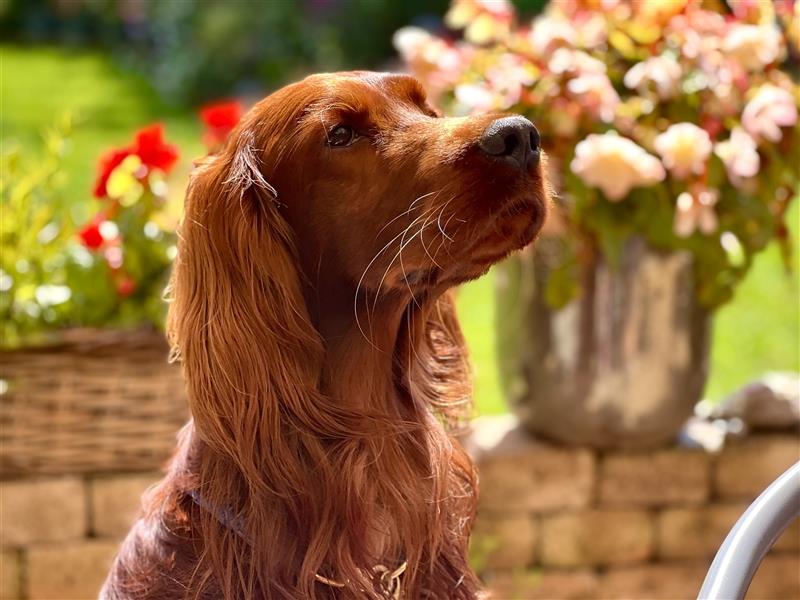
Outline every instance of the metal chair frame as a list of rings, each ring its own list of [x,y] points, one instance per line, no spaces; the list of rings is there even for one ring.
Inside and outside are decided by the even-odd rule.
[[[754,575],[765,555],[792,521],[800,516],[800,461],[788,469],[765,490],[748,508],[731,530],[716,555],[698,595],[698,600],[743,600]]]

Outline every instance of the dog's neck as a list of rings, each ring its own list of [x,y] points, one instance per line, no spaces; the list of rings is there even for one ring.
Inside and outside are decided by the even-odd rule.
[[[382,410],[390,409],[397,401],[398,387],[404,383],[396,380],[396,363],[413,354],[414,337],[411,332],[412,320],[422,311],[411,295],[397,292],[385,293],[377,297],[367,292],[358,294],[349,286],[342,285],[341,280],[334,282],[322,280],[317,287],[307,289],[305,295],[308,310],[325,346],[325,362],[323,370],[322,392],[335,400],[351,406],[373,407]]]
[[[306,295],[309,312],[323,342],[325,354],[320,391],[332,401],[342,406],[369,414],[385,415],[393,421],[417,422],[431,418],[426,408],[415,407],[411,393],[403,378],[408,372],[408,361],[414,354],[415,337],[412,330],[414,316],[420,316],[421,308],[399,293],[384,294],[376,299],[368,294],[356,297],[355,290],[338,288],[317,289]],[[375,520],[368,544],[374,556],[386,560],[396,560],[393,539],[397,524],[393,522],[394,515],[378,509],[372,516]],[[419,469],[419,482],[426,481],[430,474],[427,456],[413,468]],[[378,461],[380,457],[364,456],[367,461]]]

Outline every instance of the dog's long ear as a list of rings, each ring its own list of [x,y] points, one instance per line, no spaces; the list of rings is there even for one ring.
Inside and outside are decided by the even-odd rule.
[[[298,455],[317,454],[298,433],[301,421],[309,429],[308,414],[325,414],[326,404],[317,400],[323,352],[321,341],[306,312],[292,231],[280,213],[277,192],[264,177],[262,160],[270,151],[270,139],[259,139],[258,131],[269,130],[251,113],[238,128],[219,155],[207,158],[195,171],[190,181],[171,284],[168,333],[174,353],[182,363],[197,437],[210,451],[202,452],[198,476],[204,503],[213,509],[204,511],[205,552],[228,597],[235,590],[250,597],[260,595],[252,585],[286,584],[295,573],[275,573],[273,565],[287,564],[297,550],[269,542],[290,539],[300,513],[291,504],[306,501],[300,492],[307,491],[313,474],[302,468]],[[238,527],[219,523],[221,513],[248,527],[245,537],[259,539],[258,549],[232,534]],[[260,565],[246,564],[250,557]],[[267,529],[268,513],[274,518]]]
[[[303,405],[317,388],[322,351],[320,340],[308,316],[303,299],[292,232],[278,210],[277,192],[262,175],[260,154],[252,129],[245,122],[220,154],[207,159],[193,173],[187,194],[184,219],[179,232],[178,254],[172,275],[168,333],[175,353],[182,359],[194,422],[204,441],[233,458],[244,471],[252,465],[247,442],[257,440],[256,429],[264,426],[264,406],[272,399],[288,407]]]

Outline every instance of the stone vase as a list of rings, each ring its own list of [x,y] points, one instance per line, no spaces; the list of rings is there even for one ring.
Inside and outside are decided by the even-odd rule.
[[[704,389],[708,370],[710,327],[710,314],[697,301],[693,284],[692,259],[688,253],[656,251],[640,238],[631,238],[625,243],[619,262],[612,267],[597,250],[577,268],[580,291],[577,297],[559,309],[551,308],[545,298],[546,282],[562,259],[562,239],[542,237],[535,248],[510,260],[497,269],[497,324],[500,365],[504,388],[511,407],[531,433],[566,443],[605,448],[652,447],[670,442],[691,414]]]

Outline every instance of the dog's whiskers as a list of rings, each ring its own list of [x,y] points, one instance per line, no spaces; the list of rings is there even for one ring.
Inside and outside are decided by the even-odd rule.
[[[373,303],[372,312],[374,313],[386,276],[396,260],[400,258],[402,264],[402,251],[417,235],[421,234],[424,227],[424,223],[422,228],[410,238],[404,241],[405,236],[408,232],[418,221],[431,215],[435,211],[434,207],[418,217],[407,227],[401,233],[400,247],[389,263],[379,283]],[[403,269],[404,279],[407,278]],[[398,237],[396,236],[392,241]]]
[[[360,332],[366,341],[376,349],[379,349],[372,342],[371,337],[366,334],[361,324],[358,312],[358,295],[365,278],[369,270],[382,254],[400,237],[402,245],[402,239],[409,229],[421,219],[428,215],[427,211],[414,220],[402,231],[395,236],[380,249],[370,261],[359,279],[354,296],[354,301],[353,305],[356,324]],[[368,315],[370,334],[372,333],[371,326],[371,320],[368,309]],[[390,263],[390,268],[396,257],[396,255]],[[380,293],[380,285],[377,292]],[[380,282],[382,286],[383,278]]]
[[[395,217],[386,223],[377,233],[375,237],[376,238],[390,225],[397,220],[413,211],[416,207],[415,208],[415,204],[419,201],[434,194],[434,193],[438,195],[439,192],[430,192],[421,196],[412,201],[407,210],[399,214]]]
[[[446,248],[448,256],[452,257],[450,250],[450,246],[455,242],[455,238],[459,229],[457,227],[455,232],[454,232],[452,237],[445,235],[440,242],[439,246],[433,256],[438,256],[438,254],[441,249],[445,244],[446,240],[450,240],[450,244]],[[453,212],[444,224],[443,229],[446,230],[452,219],[456,217],[457,212]],[[458,219],[463,223],[466,221]]]

